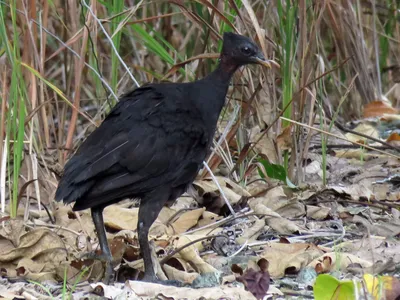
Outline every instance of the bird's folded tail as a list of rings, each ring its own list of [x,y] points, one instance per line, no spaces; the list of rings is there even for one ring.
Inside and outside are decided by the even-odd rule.
[[[85,181],[78,184],[74,184],[62,179],[59,183],[55,196],[55,200],[59,202],[63,200],[64,204],[69,204],[81,198],[94,184],[94,180]]]

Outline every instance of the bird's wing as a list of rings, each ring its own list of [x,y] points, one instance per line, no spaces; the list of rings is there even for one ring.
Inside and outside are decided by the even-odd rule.
[[[174,99],[165,99],[164,95],[149,87],[145,87],[125,96],[121,100],[104,121],[86,140],[66,165],[64,174],[56,194],[56,199],[69,203],[81,198],[94,198],[119,193],[132,194],[141,193],[154,188],[165,181],[170,180],[170,184],[178,185],[189,179],[185,177],[185,173],[191,174],[197,172],[197,168],[206,155],[207,133],[200,116],[190,108],[185,109]]]

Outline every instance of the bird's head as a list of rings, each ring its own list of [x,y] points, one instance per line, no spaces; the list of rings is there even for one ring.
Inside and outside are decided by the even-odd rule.
[[[247,37],[229,32],[223,34],[223,45],[221,55],[221,61],[230,64],[235,64],[236,66],[240,66],[248,64],[260,64],[269,67],[271,67],[269,63],[265,58],[262,52],[258,46],[252,41]]]

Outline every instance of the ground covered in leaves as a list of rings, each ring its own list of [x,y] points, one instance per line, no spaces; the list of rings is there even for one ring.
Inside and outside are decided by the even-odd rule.
[[[357,289],[360,294],[370,292],[379,300],[384,293],[388,299],[395,299],[400,293],[399,283],[394,275],[399,274],[400,256],[400,215],[398,211],[400,195],[400,169],[398,152],[388,149],[384,154],[363,148],[348,147],[351,143],[332,138],[330,142],[334,145],[324,157],[321,153],[319,134],[311,139],[311,148],[303,170],[306,184],[294,186],[272,179],[260,180],[260,170],[254,172],[254,180],[240,185],[223,173],[223,167],[215,173],[218,184],[210,178],[198,179],[191,190],[176,201],[172,206],[164,208],[150,231],[159,278],[178,280],[188,285],[180,288],[139,282],[143,268],[136,232],[138,201],[128,200],[105,208],[104,217],[115,265],[117,283],[107,286],[100,283],[104,271],[102,262],[81,258],[82,254],[99,248],[89,211],[74,213],[69,206],[52,203],[53,210],[48,212],[44,208],[30,211],[32,218],[28,221],[3,218],[3,225],[0,230],[0,265],[1,269],[0,296],[7,299],[49,299],[70,296],[75,299],[261,299],[268,296],[277,298],[290,297],[311,298],[327,291],[340,287],[353,293]],[[355,125],[354,131],[381,138],[375,126],[364,122]],[[353,142],[364,142],[358,135],[342,134],[338,129],[335,135]],[[388,143],[398,147],[398,135],[394,130]],[[326,164],[327,185],[321,185],[324,164]],[[225,197],[233,207],[236,214],[231,214],[225,203]],[[383,282],[386,289],[376,288]],[[376,274],[388,275],[377,279]]]

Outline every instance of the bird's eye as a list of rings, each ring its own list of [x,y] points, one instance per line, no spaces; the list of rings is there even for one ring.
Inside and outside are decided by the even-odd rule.
[[[242,52],[247,55],[250,55],[252,51],[251,50],[249,47],[246,46],[242,48]]]

